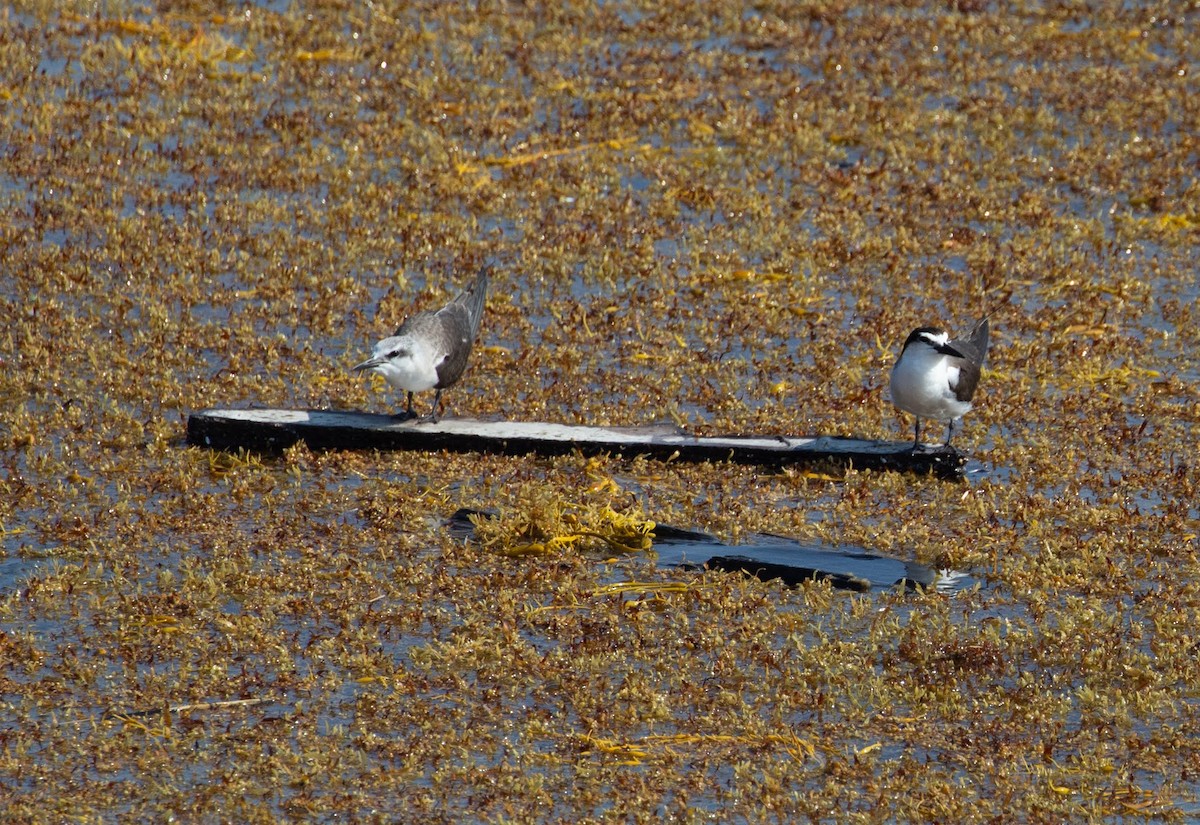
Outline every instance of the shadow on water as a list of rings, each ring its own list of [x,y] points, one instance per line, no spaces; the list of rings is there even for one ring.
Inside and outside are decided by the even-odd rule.
[[[860,592],[899,586],[911,589],[933,589],[946,594],[973,587],[977,580],[959,571],[934,568],[912,561],[886,556],[858,547],[832,547],[776,535],[754,534],[750,543],[729,545],[706,533],[659,524],[655,529],[654,547],[661,567],[685,571],[706,569],[739,572],[767,581],[778,580],[791,587],[812,580],[828,581],[833,587]],[[471,515],[495,516],[483,511],[460,509],[449,518],[446,525],[455,536],[466,539],[474,533]]]

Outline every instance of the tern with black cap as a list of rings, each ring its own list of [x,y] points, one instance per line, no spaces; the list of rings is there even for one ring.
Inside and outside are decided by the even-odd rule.
[[[891,374],[890,389],[893,402],[898,408],[915,416],[916,424],[913,451],[920,449],[921,420],[935,420],[948,424],[945,446],[949,447],[954,428],[954,422],[972,409],[972,401],[988,349],[989,337],[988,317],[983,317],[977,322],[970,336],[963,340],[950,340],[947,331],[933,327],[919,327],[909,335]]]
[[[368,370],[382,375],[393,388],[407,392],[407,408],[402,417],[407,419],[416,417],[413,408],[413,392],[436,389],[432,412],[421,419],[438,422],[440,401],[443,390],[455,384],[464,372],[479,329],[485,303],[489,278],[485,270],[451,302],[436,312],[423,311],[406,318],[393,335],[377,342],[371,358],[353,367],[353,371]]]

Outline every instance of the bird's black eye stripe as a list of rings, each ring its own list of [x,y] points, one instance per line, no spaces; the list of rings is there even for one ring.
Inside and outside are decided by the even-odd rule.
[[[397,348],[387,353],[386,357],[389,359],[395,358],[403,354],[406,354],[406,351],[402,348]]]

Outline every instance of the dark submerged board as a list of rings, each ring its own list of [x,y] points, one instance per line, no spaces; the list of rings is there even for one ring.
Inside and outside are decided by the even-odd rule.
[[[933,590],[949,594],[977,584],[969,575],[955,570],[937,569],[920,563],[887,556],[857,546],[830,546],[776,535],[750,534],[742,544],[728,546],[710,534],[657,523],[653,531],[653,553],[661,567],[679,570],[715,570],[752,576],[764,581],[777,580],[790,588],[816,579],[826,581],[834,588],[865,593],[873,589],[902,587],[911,590]],[[453,536],[469,541],[475,534],[475,517],[495,518],[495,511],[464,509],[455,512],[445,523]]]

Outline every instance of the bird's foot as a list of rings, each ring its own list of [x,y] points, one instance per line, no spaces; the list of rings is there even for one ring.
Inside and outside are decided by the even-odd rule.
[[[418,415],[411,410],[405,410],[407,411],[398,412],[392,415],[393,422],[401,423],[406,422],[411,420],[418,419]]]
[[[441,414],[444,408],[440,401],[440,390],[435,398],[430,412],[425,416],[420,417],[419,422],[426,423],[437,424],[441,419]]]

